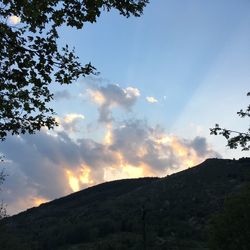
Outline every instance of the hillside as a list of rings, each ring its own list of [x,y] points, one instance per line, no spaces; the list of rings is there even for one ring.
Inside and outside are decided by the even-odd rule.
[[[183,249],[198,250],[207,249],[206,229],[211,215],[222,209],[224,198],[240,191],[250,180],[250,158],[244,158],[237,160],[209,159],[197,166],[163,178],[144,178],[114,181],[98,185],[50,202],[0,221],[0,249],[51,250],[85,250],[140,249],[156,250],[165,249],[172,250]]]

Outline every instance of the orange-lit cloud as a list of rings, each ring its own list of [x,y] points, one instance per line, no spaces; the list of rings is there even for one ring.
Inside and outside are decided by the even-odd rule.
[[[108,145],[112,144],[112,124],[107,124],[106,129],[106,131],[104,139],[104,144]]]
[[[7,204],[7,208],[8,214],[14,214],[21,211],[26,209],[30,207],[37,207],[44,203],[48,202],[50,200],[46,198],[40,196],[36,193],[34,192],[31,194],[26,194],[26,196],[20,197],[15,197],[15,198],[14,202],[11,202]]]
[[[84,187],[88,187],[93,185],[94,183],[94,182],[91,178],[91,169],[85,166],[80,166],[77,170],[73,171],[73,170],[66,169],[66,173],[68,181],[68,184],[73,192],[74,192],[78,191]]]
[[[66,173],[67,173],[68,183],[72,191],[77,191],[84,187],[91,186],[102,181],[108,181],[116,179],[133,178],[148,176],[164,176],[198,164],[207,157],[216,156],[215,152],[211,150],[203,139],[197,137],[192,141],[182,139],[172,135],[168,135],[160,130],[151,128],[140,122],[126,123],[122,126],[113,128],[111,123],[107,125],[102,144],[97,144],[90,141],[86,144],[84,144],[85,154],[82,159],[83,163],[74,170],[67,168]],[[197,151],[196,145],[203,149],[204,152]],[[86,149],[90,150],[88,153]]]
[[[26,207],[35,206],[48,200],[56,198],[102,182],[118,179],[143,177],[144,176],[164,176],[179,171],[197,164],[209,157],[215,157],[219,155],[211,149],[203,137],[196,137],[192,140],[187,140],[166,133],[157,127],[151,127],[144,121],[136,120],[132,120],[116,126],[114,123],[106,124],[106,130],[100,142],[92,139],[86,138],[75,140],[71,139],[69,134],[64,131],[56,132],[52,135],[44,131],[32,136],[26,135],[22,135],[18,137],[12,137],[4,144],[2,144],[1,151],[8,158],[6,168],[13,175],[12,179],[16,182],[6,182],[6,191],[2,192],[4,195],[3,199],[9,204],[9,210],[15,212]]]
[[[34,206],[38,206],[49,201],[48,199],[41,197],[36,197],[32,199],[33,201]]]
[[[179,171],[186,168],[194,166],[198,164],[205,159],[203,155],[199,154],[191,145],[190,141],[186,141],[182,139],[172,135],[168,136],[169,135],[162,135],[161,137],[155,138],[155,141],[160,147],[164,145],[168,145],[171,149],[178,160],[179,163],[176,166]],[[216,155],[216,153],[209,148],[208,145],[204,145],[207,147],[206,157],[211,157]],[[175,170],[171,172],[170,173],[177,171]]]
[[[87,90],[87,91],[91,98],[95,103],[99,105],[103,105],[105,102],[105,98],[104,96],[100,91],[96,90],[97,91],[90,89]]]
[[[73,192],[79,191],[80,189],[79,181],[78,177],[73,174],[70,170],[67,170],[66,172],[68,179],[69,185]]]
[[[124,165],[125,166],[120,166],[116,168],[108,167],[104,169],[104,177],[105,181],[110,181],[120,179],[132,178],[136,178],[148,176],[153,176],[151,175],[145,175],[145,172],[143,167],[141,165],[140,167],[136,166]]]

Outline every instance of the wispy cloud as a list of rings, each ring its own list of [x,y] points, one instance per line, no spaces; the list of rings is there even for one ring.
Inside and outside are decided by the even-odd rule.
[[[66,123],[71,123],[79,119],[81,120],[85,119],[85,116],[81,114],[74,113],[70,113],[66,115],[65,114],[63,121]]]
[[[149,96],[147,97],[146,98],[147,102],[152,103],[158,103],[158,101],[155,97]]]
[[[67,100],[72,98],[72,97],[69,91],[65,90],[61,90],[63,91],[56,91],[54,94],[54,99],[57,100]]]

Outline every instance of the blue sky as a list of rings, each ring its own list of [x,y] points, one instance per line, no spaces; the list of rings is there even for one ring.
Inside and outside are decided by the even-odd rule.
[[[250,102],[246,95],[250,88],[250,31],[250,2],[246,0],[235,1],[225,0],[218,1],[212,0],[208,1],[192,0],[187,1],[165,0],[152,1],[146,8],[142,17],[126,19],[114,11],[103,13],[95,24],[86,24],[82,30],[75,30],[64,27],[60,28],[60,45],[68,44],[74,46],[82,64],[91,62],[100,73],[97,77],[89,77],[78,80],[75,84],[68,86],[54,86],[55,100],[51,105],[56,112],[60,126],[54,132],[44,130],[33,136],[12,137],[7,139],[0,149],[7,159],[5,166],[9,175],[4,185],[4,199],[8,205],[9,213],[15,213],[21,210],[95,184],[113,179],[155,175],[162,176],[185,169],[199,163],[209,157],[236,158],[249,155],[239,150],[231,150],[225,147],[226,141],[221,137],[209,135],[209,129],[218,123],[227,128],[243,131],[249,125],[247,121],[237,117],[236,113]]]
[[[208,131],[217,122],[222,124],[226,118],[225,126],[236,125],[235,129],[241,129],[241,121],[237,120],[238,125],[233,122],[237,111],[246,105],[248,100],[246,94],[249,88],[250,39],[249,30],[250,15],[249,13],[249,1],[211,1],[207,2],[195,1],[152,1],[146,8],[142,17],[125,19],[119,16],[117,12],[103,13],[96,24],[87,24],[84,30],[61,29],[62,42],[74,46],[82,62],[92,62],[101,73],[100,78],[104,79],[104,83],[118,84],[122,87],[133,86],[140,90],[141,96],[134,109],[135,116],[146,119],[153,124],[159,123],[170,132],[175,132],[175,127],[187,127],[191,123],[196,123],[203,126]],[[86,102],[84,107],[79,104],[80,111],[88,114],[87,118],[91,120],[92,109]],[[158,103],[151,105],[144,100],[148,95],[157,98]],[[204,123],[204,117],[209,115],[208,121]],[[72,85],[68,90],[73,91]],[[61,112],[59,106],[57,111]]]

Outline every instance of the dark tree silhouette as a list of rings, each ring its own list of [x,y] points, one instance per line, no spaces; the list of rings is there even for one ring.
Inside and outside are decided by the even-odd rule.
[[[96,68],[89,63],[85,65],[81,65],[77,56],[69,46],[59,47],[57,41],[59,37],[57,29],[62,25],[73,27],[79,29],[83,28],[84,23],[94,23],[100,15],[102,11],[109,11],[114,8],[122,15],[126,17],[142,15],[144,7],[150,0],[42,0],[2,0],[0,3],[0,45],[1,43],[0,55],[0,140],[4,140],[8,132],[12,134],[29,133],[34,133],[39,130],[44,126],[50,129],[57,125],[53,116],[54,112],[47,104],[53,99],[53,95],[48,87],[53,83],[66,84],[70,84],[76,80],[79,76],[85,76],[96,73]],[[11,17],[22,20],[19,24],[15,25],[10,23]]]
[[[250,188],[249,183],[248,186],[244,189],[237,195],[231,197],[225,200],[223,211],[214,216],[213,217],[210,224],[209,235],[209,245],[210,249],[217,250],[229,250],[240,249],[238,250],[250,249],[250,243],[249,239],[250,235]],[[240,147],[244,150],[250,150],[250,126],[246,132],[240,132],[232,130],[220,128],[220,127],[217,123],[214,128],[210,129],[212,134],[224,136],[227,140],[228,144],[226,145],[233,149]],[[250,105],[244,110],[241,110],[237,113],[241,118],[250,117]],[[246,95],[250,96],[250,92]]]
[[[6,217],[6,209],[5,205],[1,200],[0,203],[0,220],[5,217]],[[5,175],[3,169],[0,173],[0,187],[5,179]],[[1,192],[1,188],[0,190]]]
[[[215,127],[211,129],[210,130],[211,134],[218,135],[218,134],[224,136],[227,140],[227,146],[232,149],[235,149],[241,146],[242,150],[250,150],[250,125],[246,132],[241,132],[233,130],[222,128],[217,124],[215,124]],[[241,110],[238,112],[237,113],[241,118],[250,117],[250,104],[245,110]],[[250,92],[246,95],[250,96]]]

